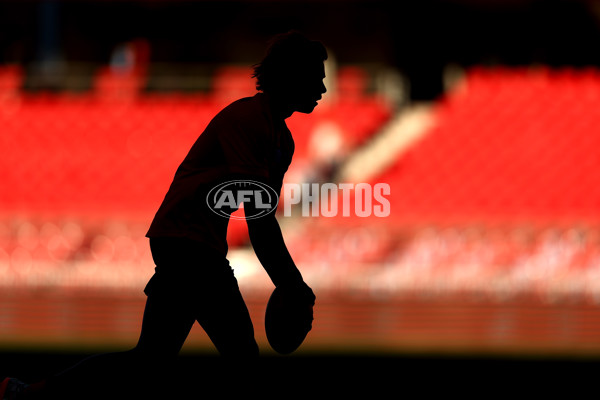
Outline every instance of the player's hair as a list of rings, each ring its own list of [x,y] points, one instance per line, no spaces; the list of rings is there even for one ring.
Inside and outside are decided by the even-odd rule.
[[[294,30],[275,35],[269,42],[266,54],[262,61],[254,65],[254,71],[252,77],[256,79],[256,89],[263,92],[271,90],[284,80],[289,78],[290,72],[295,73],[296,72],[301,74],[304,68],[316,62],[324,62],[328,57],[327,50],[321,42],[309,39],[298,31]]]

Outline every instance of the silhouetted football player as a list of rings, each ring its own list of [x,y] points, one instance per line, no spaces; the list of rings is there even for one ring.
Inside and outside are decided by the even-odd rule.
[[[326,90],[323,81],[325,77],[324,62],[327,58],[326,48],[319,42],[310,40],[297,31],[274,36],[263,60],[255,66],[254,73],[258,93],[252,97],[239,99],[226,107],[216,115],[199,137],[177,170],[169,189],[152,222],[147,234],[156,269],[145,289],[147,299],[139,341],[134,349],[124,352],[97,355],[86,359],[69,369],[38,383],[27,385],[13,378],[3,381],[7,393],[12,392],[18,398],[44,398],[49,392],[63,399],[68,394],[80,398],[90,398],[93,394],[110,393],[112,398],[119,397],[119,383],[138,375],[145,379],[138,384],[153,390],[150,383],[160,384],[161,374],[178,355],[195,321],[199,322],[221,355],[229,357],[256,357],[259,353],[250,316],[227,258],[227,236],[228,216],[236,207],[214,212],[206,198],[213,188],[230,181],[248,181],[267,186],[279,194],[294,151],[294,140],[284,121],[295,112],[311,113]],[[314,294],[304,281],[287,249],[274,211],[253,219],[261,210],[256,208],[254,198],[244,203],[250,240],[258,258],[276,287],[281,288],[292,298],[314,303]]]

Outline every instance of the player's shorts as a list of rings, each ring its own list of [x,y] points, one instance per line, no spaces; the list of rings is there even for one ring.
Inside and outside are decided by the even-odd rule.
[[[210,292],[214,290],[222,290],[228,287],[238,288],[238,286],[231,267],[226,257],[208,245],[191,239],[171,237],[158,237],[149,239],[153,259],[156,265],[154,274],[144,289],[146,296],[158,291],[176,296],[186,296],[190,294],[198,295],[199,292]]]

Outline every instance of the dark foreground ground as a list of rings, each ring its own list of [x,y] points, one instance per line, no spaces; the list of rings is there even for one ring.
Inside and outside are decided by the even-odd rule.
[[[600,359],[558,357],[548,358],[417,355],[372,356],[363,354],[292,356],[267,356],[248,365],[230,364],[213,355],[193,353],[181,356],[175,366],[167,373],[143,381],[133,370],[126,378],[120,378],[108,371],[99,376],[100,385],[86,385],[70,397],[65,395],[56,398],[97,399],[217,399],[248,398],[257,399],[356,399],[405,398],[414,399],[467,397],[483,399],[504,395],[517,399],[526,396],[533,399],[564,393],[569,398],[595,398],[600,388]],[[61,371],[93,353],[21,352],[2,351],[0,355],[0,376],[15,376],[27,381],[41,379],[50,371]]]

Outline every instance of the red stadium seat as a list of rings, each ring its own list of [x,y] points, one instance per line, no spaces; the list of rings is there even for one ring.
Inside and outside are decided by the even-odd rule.
[[[21,89],[23,82],[24,77],[23,74],[23,68],[19,65],[14,64],[12,65],[0,65],[0,98],[9,94],[17,94]]]

